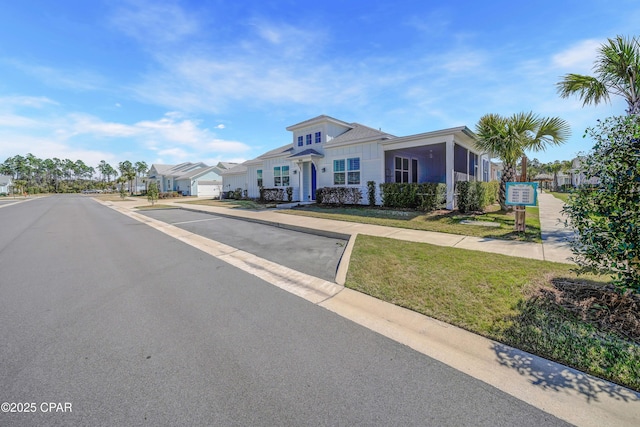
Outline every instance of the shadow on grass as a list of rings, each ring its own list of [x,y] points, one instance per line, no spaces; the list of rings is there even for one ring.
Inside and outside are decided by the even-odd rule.
[[[579,371],[502,344],[494,344],[492,349],[495,353],[498,361],[501,365],[515,370],[521,375],[529,377],[531,384],[549,390],[558,392],[572,390],[583,396],[587,402],[598,401],[601,396],[606,396],[626,402],[640,402],[640,394],[624,387],[601,379],[589,376]]]
[[[585,396],[587,400],[595,399],[603,393],[615,398],[627,401],[640,401],[640,395],[617,385],[585,375],[581,371],[640,392],[640,295],[622,295],[609,285],[584,279],[555,277],[550,280],[551,286],[542,286],[532,292],[526,299],[519,302],[516,307],[517,313],[509,318],[508,326],[501,332],[503,342],[524,351],[513,349],[504,345],[495,345],[494,350],[500,363],[531,377],[532,384],[558,391],[562,389],[572,389]],[[558,361],[573,368],[568,368],[549,361],[541,357]]]

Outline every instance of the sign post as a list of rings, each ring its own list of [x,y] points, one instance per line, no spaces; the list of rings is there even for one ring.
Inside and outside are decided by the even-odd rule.
[[[529,182],[506,182],[506,205],[514,205],[515,209],[515,231],[525,232],[525,210],[526,206],[536,206],[537,202],[537,183]]]

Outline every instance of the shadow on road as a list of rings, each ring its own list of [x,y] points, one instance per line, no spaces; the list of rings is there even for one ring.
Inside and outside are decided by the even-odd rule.
[[[587,402],[598,401],[600,396],[605,396],[627,402],[640,402],[640,394],[621,386],[603,380],[588,376],[581,372],[510,347],[495,343],[492,348],[496,355],[498,361],[501,365],[514,369],[521,375],[529,377],[532,384],[539,387],[557,392],[566,391],[574,391],[583,396]]]

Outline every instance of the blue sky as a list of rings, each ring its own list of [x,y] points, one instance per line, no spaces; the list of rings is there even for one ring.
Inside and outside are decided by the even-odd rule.
[[[354,0],[294,1],[242,0],[181,1],[113,0],[26,0],[4,3],[0,8],[0,162],[12,155],[31,153],[41,158],[79,159],[94,167],[103,159],[115,167],[121,161],[174,164],[186,161],[242,161],[292,141],[285,127],[324,113],[346,122],[356,122],[400,136],[465,125],[471,129],[485,113],[511,114],[523,111],[565,118],[573,129],[569,143],[530,155],[544,162],[570,159],[593,145],[582,134],[598,118],[624,114],[625,102],[583,107],[577,98],[560,99],[554,85],[567,72],[589,73],[599,45],[615,35],[634,36],[640,17],[640,3],[633,1],[566,1],[364,1]]]

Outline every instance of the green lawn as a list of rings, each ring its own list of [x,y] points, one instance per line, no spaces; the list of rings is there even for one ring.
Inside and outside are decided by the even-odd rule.
[[[581,321],[576,313],[541,296],[543,290],[558,292],[567,284],[579,283],[599,289],[607,283],[598,278],[578,279],[568,265],[444,247],[359,235],[351,259],[346,286],[377,298],[415,311],[533,353],[543,356],[640,391],[640,343],[631,340],[607,328]]]
[[[228,208],[235,208],[257,210],[264,209],[270,206],[258,203],[252,200],[244,200],[226,199],[222,200],[212,199],[210,200],[199,200],[183,201],[179,201],[179,203],[190,204],[195,204],[202,205],[223,207]]]
[[[527,207],[526,224],[526,233],[514,232],[514,214],[496,210],[497,206],[483,214],[461,214],[456,211],[442,211],[431,213],[426,213],[417,211],[362,207],[329,207],[310,205],[293,209],[278,211],[282,213],[379,225],[473,236],[491,238],[537,242],[541,242],[539,216],[537,207]],[[463,224],[462,220],[498,223],[500,227],[493,227]]]
[[[564,201],[565,203],[567,202],[570,195],[570,193],[551,192],[552,195],[557,198]]]

